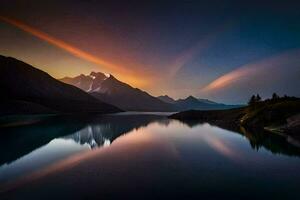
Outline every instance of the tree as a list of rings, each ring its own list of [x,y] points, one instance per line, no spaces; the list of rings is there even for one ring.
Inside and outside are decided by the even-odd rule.
[[[248,100],[248,105],[254,105],[256,103],[256,99],[255,95],[252,95],[249,101]]]
[[[256,102],[260,102],[261,100],[261,98],[259,94],[257,94],[256,97]]]
[[[279,96],[275,93],[273,93],[272,97],[272,101],[273,100],[279,99]]]

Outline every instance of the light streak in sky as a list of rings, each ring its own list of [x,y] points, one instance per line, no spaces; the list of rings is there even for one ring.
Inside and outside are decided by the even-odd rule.
[[[27,33],[28,33],[61,49],[77,57],[85,60],[92,63],[99,65],[108,70],[114,71],[122,75],[122,79],[127,82],[135,85],[136,86],[145,84],[146,80],[141,80],[137,79],[136,72],[133,71],[128,68],[122,67],[119,66],[93,55],[74,46],[50,35],[37,29],[22,22],[21,21],[10,18],[4,16],[0,16],[0,20],[1,20],[22,30]]]
[[[257,82],[260,81],[272,81],[272,77],[280,76],[285,71],[295,71],[296,68],[298,68],[298,64],[300,61],[300,49],[290,50],[280,54],[269,57],[259,61],[244,65],[236,69],[221,76],[210,83],[201,90],[204,92],[216,91],[228,87],[232,86],[234,84],[240,84],[242,80],[246,80],[245,79]]]

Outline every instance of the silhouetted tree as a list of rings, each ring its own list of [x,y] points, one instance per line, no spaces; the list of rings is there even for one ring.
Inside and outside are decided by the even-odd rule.
[[[260,102],[261,100],[261,98],[259,94],[257,94],[256,97],[256,102]]]
[[[248,102],[248,105],[254,105],[256,102],[256,96],[254,95],[253,94]]]
[[[273,93],[272,98],[272,100],[275,100],[281,98],[275,93]]]

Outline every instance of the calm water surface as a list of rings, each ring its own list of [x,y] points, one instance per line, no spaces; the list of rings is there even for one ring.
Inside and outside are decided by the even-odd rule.
[[[124,113],[119,115],[69,117],[52,117],[21,126],[0,128],[0,199],[128,199],[218,199],[222,198],[239,199],[300,199],[300,148],[285,138],[265,133],[250,132],[243,129],[227,130],[206,123],[184,122],[168,119],[163,115],[155,115],[155,113]]]

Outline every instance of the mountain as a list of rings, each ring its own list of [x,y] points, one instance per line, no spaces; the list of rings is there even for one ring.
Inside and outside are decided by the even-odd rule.
[[[89,93],[95,97],[103,101],[114,105],[122,109],[129,111],[174,111],[173,106],[169,104],[164,102],[157,98],[152,96],[146,92],[141,90],[137,88],[134,88],[129,85],[118,80],[113,76],[104,74],[100,72],[93,72],[88,75],[82,75],[72,78],[67,77],[59,80],[66,83],[71,84]]]
[[[154,97],[147,93],[137,88],[133,88],[133,87],[116,79],[114,76],[105,74],[100,72],[92,72],[88,75],[84,75],[82,74],[73,78],[67,77],[60,79],[60,81],[73,85],[89,93],[95,97],[103,101],[114,105],[122,109],[129,111],[180,111],[194,109],[201,110],[205,110],[228,109],[230,108],[241,107],[236,105],[227,105],[214,102],[207,99],[198,99],[192,96],[182,99],[175,100],[167,95],[162,96]]]
[[[165,96],[158,96],[157,98],[164,102],[172,104],[177,102],[172,98],[167,95],[163,95]]]
[[[85,76],[87,75],[82,74],[73,78],[67,77],[60,79],[60,81],[73,85],[87,92],[94,92],[99,91],[103,81],[110,77],[110,75],[99,72],[91,72],[90,75]]]
[[[1,104],[0,108],[1,114],[16,114],[62,112],[64,113],[89,112],[109,113],[122,111],[119,108],[100,101],[76,87],[66,84],[55,79],[46,73],[30,65],[16,59],[9,57],[0,56],[0,74]]]
[[[239,105],[227,105],[219,103],[214,102],[206,99],[198,99],[192,96],[189,96],[188,98],[182,99],[177,100],[174,105],[175,106],[177,110],[181,111],[186,110],[220,110],[233,108],[242,107]]]
[[[213,101],[206,99],[204,99],[198,98],[198,101],[209,104],[220,104]]]
[[[238,105],[227,105],[219,103],[214,102],[207,99],[198,99],[192,96],[188,96],[187,98],[183,99],[174,100],[174,99],[166,95],[164,96],[160,96],[156,98],[158,98],[165,102],[170,103],[171,103],[176,111],[193,110],[219,110],[232,108],[241,107]]]
[[[185,99],[180,99],[176,101],[175,105],[177,108],[177,109],[181,111],[186,110],[221,110],[235,108],[241,107],[241,105],[228,105],[220,103],[217,103],[213,101],[211,101],[207,99],[198,99],[192,96],[190,96]]]
[[[203,106],[207,106],[206,104],[201,102],[196,98],[192,96],[188,96],[187,98],[183,99],[178,99],[175,104],[178,109],[181,110],[197,109],[199,106],[199,108]]]

